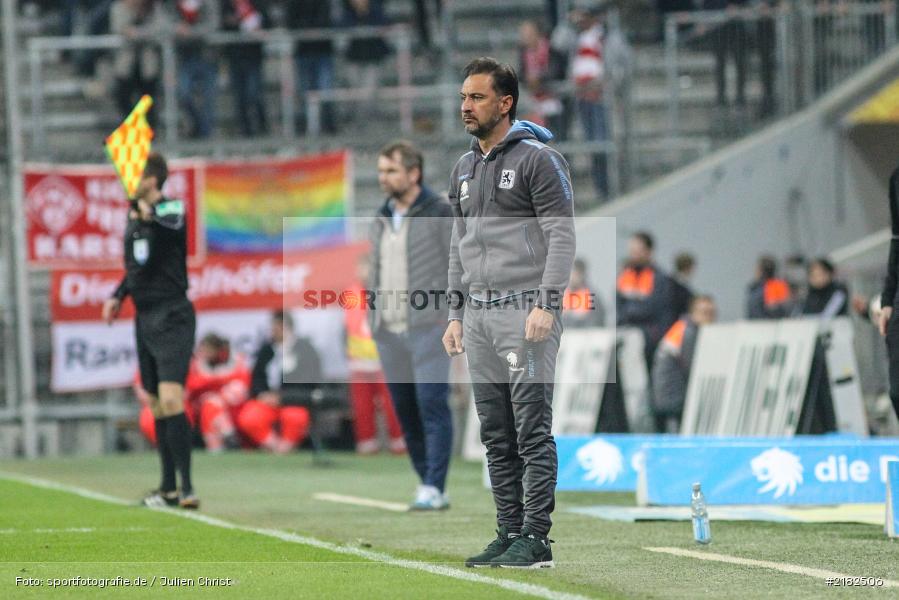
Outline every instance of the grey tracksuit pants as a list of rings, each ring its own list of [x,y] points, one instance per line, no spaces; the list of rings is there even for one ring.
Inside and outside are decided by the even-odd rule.
[[[552,417],[553,375],[562,330],[561,319],[555,315],[551,336],[543,342],[527,342],[524,336],[526,319],[533,307],[532,303],[519,296],[489,304],[473,302],[465,310],[463,322],[463,341],[472,379],[476,410],[480,421],[480,436],[487,449],[488,467],[499,524],[516,528],[526,526],[535,534],[547,535],[550,529],[557,475],[557,458],[555,441],[551,433]]]

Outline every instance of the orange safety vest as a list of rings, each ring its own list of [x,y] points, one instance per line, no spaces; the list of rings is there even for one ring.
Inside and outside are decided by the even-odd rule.
[[[631,298],[645,298],[650,296],[654,290],[654,269],[648,267],[638,270],[632,267],[626,267],[619,276],[617,282],[617,291],[623,296]]]
[[[362,368],[366,370],[379,368],[377,348],[369,326],[365,304],[361,303],[358,307],[345,308],[345,324],[347,332],[347,346],[346,350],[351,368]],[[353,290],[357,297],[361,297],[363,292],[361,289]]]
[[[782,304],[791,300],[792,296],[789,285],[785,280],[777,278],[773,278],[766,281],[763,288],[763,296],[764,306],[768,308]]]
[[[588,313],[593,309],[591,294],[589,288],[584,287],[576,290],[566,289],[563,299],[563,310],[577,313]]]
[[[663,338],[662,343],[667,347],[679,354],[682,348],[685,334],[688,324],[687,319],[680,319],[672,325]]]

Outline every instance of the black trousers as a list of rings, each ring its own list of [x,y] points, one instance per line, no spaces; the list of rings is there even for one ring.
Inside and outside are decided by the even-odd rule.
[[[892,403],[897,416],[899,418],[899,307],[893,306],[893,315],[889,322],[887,329],[886,341],[889,361],[889,379],[890,387],[889,392]]]

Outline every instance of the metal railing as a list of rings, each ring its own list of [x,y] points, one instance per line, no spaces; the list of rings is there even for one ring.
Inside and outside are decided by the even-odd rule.
[[[204,37],[204,42],[213,47],[262,43],[267,53],[277,55],[281,135],[288,139],[295,137],[295,118],[297,87],[295,75],[294,48],[298,42],[333,41],[336,47],[335,55],[353,39],[380,37],[394,46],[395,54],[397,89],[408,90],[412,87],[411,60],[411,35],[408,27],[402,24],[382,27],[362,27],[290,31],[282,29],[267,30],[252,36],[236,33],[214,33]],[[37,37],[28,40],[28,54],[31,82],[31,133],[34,153],[46,154],[45,101],[43,70],[45,54],[52,52],[98,50],[118,50],[133,42],[120,35]],[[176,49],[177,38],[170,34],[140,41],[159,46],[162,66],[162,123],[165,141],[169,147],[177,147],[179,117],[176,85],[178,64]],[[400,96],[397,105],[400,129],[405,135],[412,130],[412,101]]]
[[[699,76],[708,74],[701,56],[714,55],[715,104],[730,111],[732,105],[728,88],[731,72],[737,77],[734,102],[739,110],[728,112],[726,119],[736,118],[746,129],[765,122],[771,117],[788,115],[804,107],[880,56],[897,42],[895,7],[893,2],[841,2],[800,3],[795,6],[783,4],[767,9],[683,12],[668,15],[665,22],[665,67],[668,92],[667,115],[669,134],[673,137],[681,136],[686,91],[696,88],[686,67],[690,59],[701,66]],[[702,94],[697,94],[696,101],[703,102]]]

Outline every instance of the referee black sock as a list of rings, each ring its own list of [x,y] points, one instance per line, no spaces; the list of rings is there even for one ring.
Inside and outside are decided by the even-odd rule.
[[[185,496],[191,494],[193,490],[190,476],[191,464],[191,454],[192,432],[186,416],[183,412],[167,418],[167,424],[168,444],[174,457],[174,461],[181,478],[181,493]]]
[[[168,433],[168,419],[164,418],[157,418],[155,421],[155,428],[157,443],[157,448],[160,459],[162,475],[160,490],[164,492],[172,492],[176,490],[177,486],[176,481],[175,458],[170,449]]]

